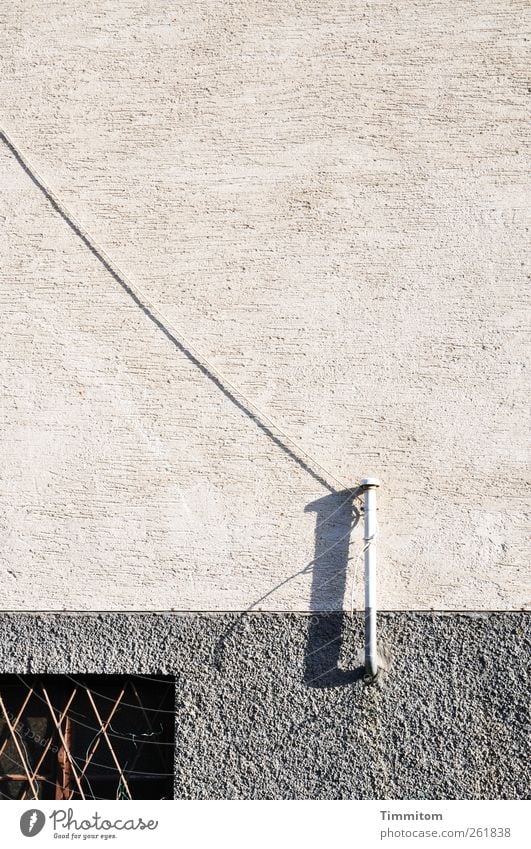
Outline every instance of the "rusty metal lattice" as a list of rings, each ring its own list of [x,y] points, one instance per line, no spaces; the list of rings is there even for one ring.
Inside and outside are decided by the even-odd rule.
[[[172,679],[133,676],[1,676],[0,681],[0,799],[52,799],[61,800],[106,798],[127,799],[172,798],[173,792],[174,712],[174,685]]]

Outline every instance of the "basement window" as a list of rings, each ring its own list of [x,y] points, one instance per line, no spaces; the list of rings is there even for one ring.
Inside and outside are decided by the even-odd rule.
[[[101,675],[2,675],[0,679],[0,799],[20,800],[173,799],[175,714],[175,680],[169,677]]]

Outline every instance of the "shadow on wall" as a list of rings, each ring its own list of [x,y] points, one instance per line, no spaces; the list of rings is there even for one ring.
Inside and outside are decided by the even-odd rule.
[[[344,670],[340,665],[343,629],[346,614],[342,612],[347,588],[347,574],[351,533],[360,520],[360,512],[356,503],[358,489],[340,491],[323,497],[306,505],[305,512],[316,512],[314,559],[312,563],[312,582],[310,602],[311,616],[309,621],[304,663],[304,679],[307,686],[318,688],[329,688],[351,683],[363,677],[364,666]]]
[[[310,564],[254,602],[249,611],[291,579],[311,570],[313,574],[310,607],[312,611],[342,611],[345,595],[350,532],[359,521],[359,513],[354,503],[358,490],[344,490],[337,492],[321,474],[324,470],[309,455],[302,456],[301,451],[286,434],[273,432],[273,423],[234,387],[213,371],[207,361],[202,361],[196,353],[188,347],[141,296],[54,195],[4,132],[0,130],[0,140],[11,152],[17,162],[56,212],[142,312],[181,354],[186,358],[281,451],[327,490],[330,494],[309,504],[305,510],[317,513],[315,537],[315,556]],[[345,614],[331,613],[327,615],[311,616],[305,660],[305,681],[309,686],[328,687],[349,683],[361,675],[360,670],[342,670],[339,666],[342,631]],[[232,625],[228,633],[221,638],[215,652],[215,664],[219,663],[224,644],[234,629]]]
[[[347,614],[343,612],[346,592],[350,541],[352,530],[358,525],[361,514],[356,502],[361,490],[356,488],[335,492],[309,503],[305,508],[305,512],[316,512],[314,559],[303,568],[291,575],[259,598],[232,624],[221,635],[214,650],[213,662],[216,669],[221,671],[225,650],[231,640],[236,638],[245,616],[290,581],[312,571],[309,625],[304,655],[304,682],[308,687],[321,688],[331,688],[349,684],[364,677],[364,665],[345,669],[340,666],[343,632]]]

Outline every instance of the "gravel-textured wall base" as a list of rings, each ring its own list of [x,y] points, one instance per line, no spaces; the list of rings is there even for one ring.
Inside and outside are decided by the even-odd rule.
[[[339,614],[313,616],[293,614],[10,614],[0,616],[0,668],[1,672],[96,673],[175,673],[177,725],[175,795],[184,798],[525,798],[530,776],[526,763],[528,687],[525,668],[529,657],[529,617],[522,613],[444,614],[388,613],[379,617],[382,651],[387,669],[372,686],[364,684],[361,677],[362,620]]]

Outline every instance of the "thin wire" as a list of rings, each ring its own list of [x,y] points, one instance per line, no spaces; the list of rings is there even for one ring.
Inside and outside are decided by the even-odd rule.
[[[89,755],[89,752],[96,739],[102,734],[101,727],[96,734],[90,742],[87,748],[85,755],[85,764]],[[86,781],[93,799],[96,799],[93,789],[87,775],[87,769],[82,777],[82,781],[84,778]],[[83,771],[83,764],[79,770]]]
[[[69,716],[73,724],[77,725],[90,731],[98,731],[98,726],[93,726],[74,718],[74,715],[85,718],[85,714],[81,714],[74,710]],[[163,682],[167,684],[167,689],[171,689],[173,685],[163,678],[159,679],[154,676],[142,676],[135,673],[134,677],[146,680],[152,680],[159,683]],[[167,710],[147,708],[147,712],[162,713],[174,716],[175,710]],[[86,690],[88,687],[67,674],[63,674],[63,677],[69,680],[78,686]],[[91,689],[92,693],[108,701],[115,701],[110,697]],[[29,689],[29,686],[22,675],[14,673],[22,685]],[[122,701],[121,704],[125,707],[141,710],[141,707],[133,704]],[[33,696],[45,706],[46,706],[45,700],[35,691]],[[168,743],[160,742],[155,745],[173,745],[172,743]],[[118,735],[114,734],[119,739],[126,739]],[[147,740],[144,745],[151,745]]]
[[[30,759],[29,754],[21,734],[15,727],[15,734],[18,736],[26,757],[26,762],[28,767],[28,771],[31,770],[33,774],[32,763]],[[32,779],[29,783],[30,787],[34,779],[32,773]],[[35,779],[36,783],[39,780]],[[38,796],[34,797],[38,799]],[[37,791],[38,789],[36,784]]]
[[[160,722],[161,732],[147,732],[129,735],[126,737],[112,732],[109,736],[115,739],[117,738],[131,741],[137,750],[138,748],[134,738],[154,736],[160,736],[164,730]],[[101,727],[94,727],[72,718],[69,713],[72,723],[96,733],[90,743],[86,751],[85,761],[90,748],[96,739],[103,733]],[[175,774],[172,772],[157,772],[142,770],[132,770],[129,775],[140,776],[138,777],[147,776],[162,778],[168,778]],[[92,759],[90,763],[94,766],[110,772],[114,771],[116,768]],[[22,744],[28,765],[32,770],[32,759],[30,759],[28,751],[19,732],[15,730]],[[86,773],[82,778],[87,781],[88,786],[92,795],[93,799],[106,798],[108,797],[96,797]],[[79,769],[79,762],[83,763],[80,755],[76,756],[69,750],[72,760]],[[28,689],[30,688],[22,675],[14,673],[20,683]],[[157,741],[152,745],[163,746],[170,746],[174,748],[174,743],[161,741]],[[45,701],[35,689],[33,696],[49,709]],[[41,779],[35,779],[51,786],[55,786],[55,782],[44,777]],[[4,756],[12,763],[18,765],[19,761],[11,757],[8,752],[4,752]],[[163,711],[159,708],[158,709],[152,708],[147,708],[147,711],[152,713],[156,716]],[[149,745],[150,741],[142,740],[140,745]],[[80,688],[87,689],[85,685],[75,682]],[[76,680],[65,675],[64,677],[73,681]],[[11,798],[7,796],[3,796],[0,792],[0,798]],[[122,702],[121,705],[124,706],[128,703]],[[109,698],[98,693],[103,698]],[[136,707],[130,703],[129,707]],[[171,711],[164,711],[165,714]],[[130,675],[126,677],[130,680]]]
[[[379,531],[377,520],[376,519],[375,530],[372,536],[365,541],[365,544],[355,557],[355,569],[351,585],[350,609],[350,613],[354,614],[354,598],[357,575],[362,556],[375,541]]]
[[[364,545],[364,546],[353,559],[355,560],[355,566],[354,573],[351,584],[350,607],[350,613],[353,614],[354,612],[354,599],[357,577],[358,571],[362,556],[370,545],[370,541]]]
[[[200,365],[207,369],[221,384],[229,387],[232,392],[254,410],[256,414],[279,433],[301,454],[330,479],[345,489],[345,484],[304,449],[269,416],[265,413],[234,384],[228,379],[171,323],[140,287],[132,283],[130,279],[113,260],[81,223],[64,202],[60,200],[20,148],[0,124],[0,135],[30,175],[37,179],[45,193],[49,196],[64,219],[71,221],[88,247],[103,259],[109,270],[115,277],[124,281],[131,294],[166,328],[170,330],[180,345],[189,349]]]

